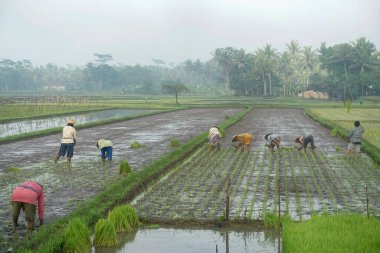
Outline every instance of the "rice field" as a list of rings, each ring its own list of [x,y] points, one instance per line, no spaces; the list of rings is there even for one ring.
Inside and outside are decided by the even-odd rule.
[[[319,117],[330,121],[338,125],[347,130],[351,130],[354,126],[354,121],[358,120],[361,122],[361,126],[365,129],[365,134],[364,132],[363,138],[375,146],[380,149],[380,109],[371,108],[359,109],[355,108],[351,109],[348,114],[344,108],[337,108],[333,109],[331,108],[325,109],[310,109],[311,112],[315,114]]]
[[[305,153],[292,148],[284,148],[279,151],[271,151],[265,148],[256,148],[244,153],[238,152],[228,147],[223,147],[221,151],[211,150],[205,146],[199,149],[190,157],[176,168],[169,174],[154,184],[135,200],[133,204],[140,216],[148,220],[158,221],[163,220],[214,220],[224,216],[226,208],[227,185],[231,182],[230,195],[229,216],[230,220],[263,220],[266,215],[277,213],[280,197],[281,214],[290,216],[293,220],[302,220],[309,219],[312,214],[349,212],[366,213],[366,186],[369,194],[369,212],[373,215],[380,217],[380,171],[367,156],[359,160],[345,160],[341,152],[334,154],[318,150],[315,154],[309,151]]]

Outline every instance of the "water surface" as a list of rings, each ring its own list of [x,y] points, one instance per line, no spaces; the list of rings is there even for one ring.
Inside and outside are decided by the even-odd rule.
[[[24,120],[5,123],[0,124],[0,138],[15,135],[37,131],[45,130],[50,128],[61,127],[65,126],[68,119],[71,118],[76,121],[76,125],[80,125],[93,122],[112,119],[124,117],[133,116],[149,113],[156,110],[142,109],[114,109],[112,110],[106,110],[102,111],[90,112],[67,116],[61,116],[45,118]]]

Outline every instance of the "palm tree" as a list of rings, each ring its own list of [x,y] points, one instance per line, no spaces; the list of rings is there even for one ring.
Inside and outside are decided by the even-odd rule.
[[[230,94],[230,81],[231,77],[230,75],[231,69],[233,65],[233,53],[235,49],[231,47],[226,47],[228,48],[219,48],[215,50],[212,54],[213,55],[213,59],[217,64],[222,71],[225,85],[225,91]]]
[[[271,45],[270,44],[266,44],[266,45],[264,48],[264,54],[266,58],[267,64],[267,73],[269,80],[269,94],[272,95],[272,74],[274,71],[276,66],[277,56],[276,49],[272,49]]]
[[[290,95],[290,78],[292,73],[291,62],[290,54],[286,51],[282,53],[279,59],[278,66],[278,71],[282,80],[283,84],[283,96]]]
[[[306,81],[305,86],[308,87],[309,83],[309,79],[310,75],[312,75],[315,70],[317,66],[318,58],[315,51],[311,48],[313,47],[304,47],[303,54],[300,60],[300,67],[304,72],[306,79]]]
[[[337,64],[342,65],[344,71],[344,75],[346,80],[346,85],[343,86],[343,96],[345,99],[345,88],[348,83],[348,86],[351,97],[352,98],[353,98],[350,85],[349,84],[348,71],[348,67],[352,60],[353,49],[351,45],[347,43],[342,43],[344,44],[339,44],[334,46],[333,48],[333,52],[331,61]]]

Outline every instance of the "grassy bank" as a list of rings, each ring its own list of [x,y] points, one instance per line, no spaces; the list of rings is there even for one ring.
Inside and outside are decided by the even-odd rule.
[[[163,156],[158,160],[145,167],[143,170],[137,171],[126,177],[122,177],[104,191],[98,194],[93,198],[85,202],[68,215],[42,227],[39,230],[30,240],[24,242],[16,248],[16,252],[25,252],[28,248],[34,252],[62,252],[64,232],[69,221],[75,218],[79,218],[85,222],[87,226],[93,227],[96,222],[99,218],[105,217],[108,211],[118,204],[129,201],[146,186],[169,170],[181,160],[188,156],[195,148],[204,143],[207,138],[208,132],[204,132],[178,148],[174,151]],[[252,108],[249,108],[230,118],[220,125],[222,130],[226,129],[241,119]]]
[[[331,216],[314,216],[308,221],[299,223],[289,222],[284,222],[282,231],[283,245],[283,253],[302,253],[306,252],[311,253],[318,253],[322,252],[327,253],[337,253],[380,252],[380,221],[374,217],[368,219],[365,216],[356,214],[339,214]]]
[[[324,126],[330,129],[335,129],[337,136],[343,137],[344,138],[348,140],[348,136],[350,132],[350,130],[353,126],[354,120],[353,118],[350,125],[352,125],[350,128],[345,126],[344,124],[339,124],[339,122],[338,121],[334,121],[323,116],[312,109],[306,109],[305,112],[309,117],[318,122]],[[378,148],[373,144],[370,142],[374,140],[369,136],[369,138],[366,137],[362,139],[362,145],[361,147],[362,151],[366,152],[377,164],[380,164],[380,149]],[[377,127],[373,129],[376,131],[380,131],[378,127]],[[347,117],[351,117],[349,114]],[[360,120],[360,117],[359,119],[355,119],[355,120]],[[378,138],[378,136],[375,137]],[[368,128],[367,131],[368,133]]]

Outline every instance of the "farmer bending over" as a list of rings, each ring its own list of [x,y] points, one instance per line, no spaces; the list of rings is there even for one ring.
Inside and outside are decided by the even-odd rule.
[[[208,137],[209,143],[210,146],[213,147],[217,146],[217,149],[220,150],[221,133],[219,128],[216,126],[214,126],[210,128]]]
[[[38,213],[39,217],[40,225],[42,225],[44,220],[44,191],[42,186],[36,182],[30,181],[31,182],[26,182],[18,186],[14,189],[11,197],[12,201],[12,206],[13,208],[12,215],[14,226],[15,228],[19,226],[18,223],[19,214],[21,209],[25,212],[25,219],[27,223],[27,227],[29,231],[34,230],[34,226],[36,210],[38,204]]]
[[[264,138],[269,142],[265,144],[267,145],[266,146],[272,150],[273,150],[276,145],[277,149],[279,149],[281,141],[281,139],[279,135],[278,134],[270,133],[272,134],[266,134]]]
[[[301,145],[298,147],[298,151],[302,149],[305,150],[310,142],[313,153],[315,150],[314,139],[312,135],[313,134],[307,133],[303,134],[305,135],[296,138],[295,141],[297,143]]]
[[[74,126],[75,120],[71,119],[67,121],[67,125],[63,128],[62,133],[62,138],[61,142],[60,149],[55,159],[55,163],[56,161],[57,163],[60,158],[60,156],[65,156],[67,151],[67,162],[69,162],[70,163],[73,156],[74,148],[74,146],[76,142],[77,136],[76,131],[73,126]]]
[[[106,156],[110,162],[111,160],[112,162],[112,149],[113,151],[112,142],[110,140],[104,139],[102,139],[98,141],[96,145],[100,150],[101,152],[101,157],[104,162],[105,160]]]
[[[355,156],[356,160],[358,158],[360,154],[361,144],[361,139],[363,132],[364,134],[364,129],[360,126],[360,122],[359,121],[355,121],[354,124],[355,127],[353,128],[348,136],[350,139],[346,152],[346,158],[348,158],[352,152],[353,151],[355,151]]]
[[[232,142],[240,142],[237,144],[233,146],[238,150],[240,148],[241,148],[241,152],[245,151],[244,150],[244,145],[248,151],[249,150],[252,142],[253,141],[253,137],[252,134],[246,133],[243,134],[235,135],[232,140]]]

